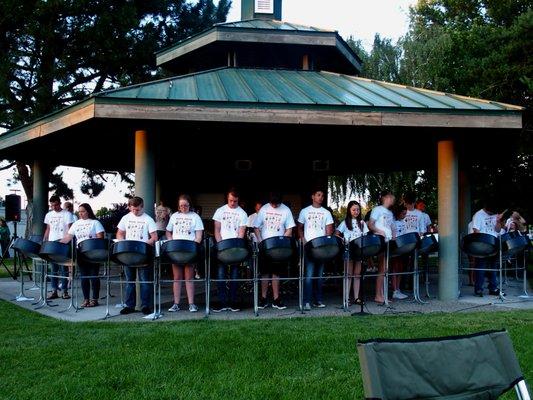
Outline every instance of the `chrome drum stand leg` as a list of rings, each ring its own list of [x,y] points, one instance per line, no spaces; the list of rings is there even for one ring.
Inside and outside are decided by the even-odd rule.
[[[303,243],[303,242],[300,238],[300,247],[299,245],[300,250],[299,277],[299,308],[302,314],[304,314],[303,301],[303,293],[304,289],[303,284],[304,269],[305,259],[305,253]]]
[[[209,244],[209,239],[205,238],[204,242],[205,250],[205,258],[204,262],[206,271],[205,274],[206,299],[205,314],[206,319],[210,313],[210,301],[211,279],[211,256]]]
[[[27,297],[24,293],[24,266],[22,262],[22,256],[19,251],[15,251],[14,257],[18,259],[20,267],[19,270],[20,283],[21,283],[19,296],[18,294],[15,299],[17,302],[28,301],[32,301],[34,300],[33,296],[32,298]]]

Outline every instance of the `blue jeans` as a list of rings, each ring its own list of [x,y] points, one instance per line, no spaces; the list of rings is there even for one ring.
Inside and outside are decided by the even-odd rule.
[[[132,267],[124,266],[124,270],[127,281],[133,282],[126,285],[126,306],[130,308],[135,308],[136,304],[136,293],[135,282],[137,270],[138,272],[140,281],[151,281],[153,273],[152,266],[142,267]],[[140,283],[141,307],[152,307],[153,283]]]
[[[489,281],[489,290],[494,291],[498,289],[498,281],[496,275],[496,269],[498,268],[497,257],[490,257],[488,258],[475,258],[475,291],[478,292],[483,290],[483,286],[485,278],[485,273],[489,274],[488,275]],[[479,270],[481,269],[489,269],[492,271]]]
[[[68,277],[68,267],[63,265],[52,263],[51,266],[51,275],[66,277]],[[57,291],[58,289],[58,279],[60,278],[55,277],[51,277],[50,279],[52,290]],[[62,289],[64,292],[68,292],[68,278],[61,278]]]
[[[315,261],[308,257],[305,261],[305,281],[304,290],[303,303],[310,303],[311,301],[313,285],[313,280],[317,281],[316,282],[317,289],[314,297],[317,302],[323,302],[323,279],[324,263],[319,263]],[[319,279],[310,279],[315,276]]]
[[[226,282],[223,280],[226,279],[226,271],[228,266],[223,264],[219,264],[218,269],[217,279],[219,280],[217,283],[219,301],[221,302],[223,306],[228,306],[228,300]],[[231,303],[235,303],[237,299],[237,295],[238,281],[230,281],[229,286],[229,299]],[[229,265],[230,271],[230,279],[237,279],[239,275],[239,265]]]
[[[93,299],[98,300],[99,296],[100,284],[100,279],[98,276],[99,274],[100,264],[88,263],[79,258],[78,259],[78,266],[80,274],[80,278],[82,291],[84,299]],[[92,285],[93,297],[90,296],[90,291]],[[91,277],[93,278],[86,278]]]

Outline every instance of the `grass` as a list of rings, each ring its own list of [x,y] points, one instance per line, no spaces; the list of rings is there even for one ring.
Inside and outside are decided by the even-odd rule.
[[[75,323],[54,320],[19,308],[0,300],[0,319],[2,323],[2,337],[0,346],[0,399],[29,399],[38,397],[48,399],[208,399],[363,399],[362,384],[355,347],[356,340],[378,337],[409,338],[462,334],[505,327],[509,330],[523,371],[529,382],[533,382],[533,312],[504,312],[402,316],[371,316],[363,318],[298,318],[290,320],[202,321],[150,323],[117,323],[109,322]]]

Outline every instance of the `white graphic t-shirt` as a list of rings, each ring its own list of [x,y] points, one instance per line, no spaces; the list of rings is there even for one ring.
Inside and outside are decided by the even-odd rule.
[[[54,241],[62,239],[68,231],[69,228],[68,225],[74,222],[73,214],[65,210],[57,212],[52,210],[45,215],[44,223],[50,226],[48,240],[50,241]]]
[[[396,237],[397,237],[410,232],[408,232],[407,225],[405,219],[401,219],[403,220],[396,220],[395,219],[394,224],[396,231]]]
[[[145,242],[148,242],[151,233],[156,232],[157,229],[156,224],[152,217],[145,213],[139,216],[135,216],[134,214],[130,212],[121,219],[118,225],[118,229],[126,232],[125,237],[126,240],[137,240]]]
[[[499,232],[495,231],[495,227],[497,219],[497,214],[490,215],[484,210],[482,209],[474,214],[472,221],[473,222],[472,227],[478,230],[482,233],[490,234],[491,235],[497,237],[499,236]]]
[[[87,239],[96,238],[98,233],[104,232],[104,229],[102,225],[98,220],[88,219],[79,219],[73,223],[68,232],[71,235],[75,236],[78,244]]]
[[[373,207],[370,218],[375,221],[375,227],[385,232],[385,239],[388,240],[392,239],[393,219],[393,214],[390,210],[383,206],[378,206],[374,208]]]
[[[421,211],[422,217],[422,226],[424,230],[423,234],[424,233],[426,233],[429,229],[430,224],[431,226],[431,219],[427,213]]]
[[[326,235],[326,226],[334,223],[331,213],[323,207],[316,208],[311,205],[300,211],[298,221],[304,225],[304,237],[307,242],[312,240],[318,237]]]
[[[217,209],[212,219],[221,223],[221,231],[220,231],[222,240],[233,238],[237,238],[239,231],[240,227],[246,227],[248,219],[246,212],[240,207],[234,208],[230,208],[227,204]]]
[[[255,220],[254,227],[261,229],[261,236],[263,240],[276,236],[283,236],[286,230],[294,227],[295,223],[290,209],[285,204],[281,204],[275,209],[270,203],[266,203],[260,210]]]
[[[419,210],[415,209],[413,210],[407,210],[406,215],[404,219],[405,225],[405,229],[404,233],[409,233],[413,232],[420,233],[425,233],[427,228],[423,225],[424,223],[422,214]],[[396,236],[401,236],[398,232]]]
[[[367,233],[369,230],[365,222],[363,221],[360,223],[355,219],[352,219],[352,230],[349,230],[344,220],[341,222],[337,229],[339,232],[343,234],[344,239],[346,243],[358,238]],[[360,224],[364,227],[361,232]]]
[[[195,235],[196,231],[203,231],[204,229],[203,223],[199,215],[194,212],[190,212],[186,213],[176,212],[171,216],[167,226],[166,225],[166,230],[172,232],[172,238],[176,240],[195,240]]]

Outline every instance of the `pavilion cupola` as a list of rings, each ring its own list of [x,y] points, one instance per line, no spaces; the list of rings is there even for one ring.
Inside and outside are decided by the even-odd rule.
[[[256,19],[268,19],[277,20],[281,21],[282,17],[282,0],[241,0],[241,21]]]
[[[156,64],[176,75],[181,75],[224,67],[326,71],[354,75],[359,75],[361,68],[361,60],[336,31],[282,21],[282,0],[241,0],[241,21],[218,23],[211,28],[179,42],[156,53]]]

